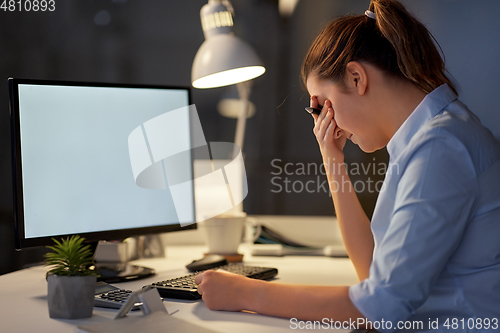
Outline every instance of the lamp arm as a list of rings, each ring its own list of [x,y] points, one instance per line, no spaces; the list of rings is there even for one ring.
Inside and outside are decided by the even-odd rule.
[[[251,81],[247,81],[236,84],[241,102],[241,109],[237,120],[235,138],[235,143],[237,147],[234,148],[233,155],[233,159],[237,157],[239,150],[243,151],[243,147],[247,117],[249,109],[249,97],[251,89]]]

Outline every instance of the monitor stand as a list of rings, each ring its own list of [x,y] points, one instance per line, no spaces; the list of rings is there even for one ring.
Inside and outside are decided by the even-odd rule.
[[[97,277],[97,281],[103,281],[109,283],[114,283],[123,282],[145,278],[151,276],[155,274],[155,270],[151,268],[140,266],[135,265],[131,265],[127,263],[96,263],[95,267],[101,276]]]
[[[125,261],[122,256],[121,256],[115,254],[120,252],[120,246],[124,247],[127,245],[121,242],[106,243],[106,251],[103,256],[102,247],[99,251],[98,255],[96,257],[96,250],[99,242],[91,242],[90,244],[96,260],[95,267],[99,274],[96,281],[101,281],[109,283],[114,283],[123,282],[145,278],[155,274],[155,270],[151,268],[136,265],[132,265]],[[99,257],[106,257],[106,261],[99,261]],[[114,249],[112,244],[116,247]],[[112,261],[114,257],[116,260]]]

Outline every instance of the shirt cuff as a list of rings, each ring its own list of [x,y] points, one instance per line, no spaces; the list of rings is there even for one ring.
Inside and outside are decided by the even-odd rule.
[[[398,330],[397,327],[399,321],[404,321],[415,313],[404,303],[405,302],[390,294],[388,288],[384,288],[377,285],[369,279],[366,279],[360,283],[349,287],[349,296],[352,302],[356,307],[372,324],[377,331],[384,332],[394,332]]]

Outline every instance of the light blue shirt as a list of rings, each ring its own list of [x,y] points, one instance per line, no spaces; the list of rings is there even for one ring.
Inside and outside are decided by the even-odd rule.
[[[387,174],[375,208],[371,224],[375,245],[369,278],[350,288],[350,298],[361,313],[373,322],[390,321],[393,329],[378,329],[383,332],[397,332],[398,321],[423,321],[423,331],[436,332],[500,332],[500,144],[458,98],[446,84],[429,93],[398,130],[387,145],[390,158]],[[497,328],[486,330],[471,322],[477,318],[490,319],[497,318]],[[436,324],[436,318],[440,328],[429,327],[429,322]],[[447,319],[450,326],[445,326]]]

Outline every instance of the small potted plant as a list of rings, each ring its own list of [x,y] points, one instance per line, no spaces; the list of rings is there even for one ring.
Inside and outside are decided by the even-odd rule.
[[[83,245],[84,238],[74,235],[60,241],[53,239],[55,246],[46,246],[53,251],[45,255],[45,265],[51,267],[46,276],[48,284],[48,300],[49,314],[50,318],[72,319],[88,318],[92,316],[96,283],[97,272],[90,267],[93,265],[93,254],[90,249],[90,245]]]

